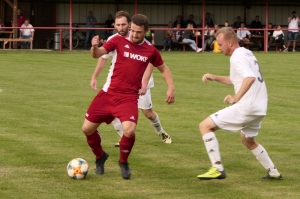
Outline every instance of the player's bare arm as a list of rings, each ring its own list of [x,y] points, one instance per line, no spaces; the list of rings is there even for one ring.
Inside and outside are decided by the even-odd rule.
[[[144,73],[142,81],[142,86],[140,90],[139,91],[139,95],[143,95],[146,94],[148,85],[150,79],[154,68],[152,64],[149,63]]]
[[[103,69],[107,61],[107,59],[105,59],[102,57],[100,57],[97,63],[96,67],[92,76],[90,84],[91,88],[95,91],[97,91],[97,77]]]
[[[224,102],[226,102],[230,104],[233,104],[238,102],[250,88],[253,83],[256,79],[255,77],[246,77],[248,78],[244,78],[244,80],[243,80],[241,88],[239,90],[234,96],[228,95],[224,98]]]
[[[100,42],[99,40],[99,36],[98,35],[94,37],[93,38],[91,44],[92,42],[92,46],[90,52],[92,57],[95,58],[99,58],[103,55],[108,53],[107,52],[106,49],[102,47],[98,47]]]
[[[157,67],[158,69],[161,73],[168,87],[168,90],[167,90],[165,102],[169,104],[174,102],[175,100],[175,90],[172,76],[171,72],[168,67],[164,64],[162,65]]]
[[[229,76],[218,76],[207,73],[203,75],[202,78],[202,80],[205,84],[208,81],[217,81],[224,84],[231,85],[232,85],[232,83]]]

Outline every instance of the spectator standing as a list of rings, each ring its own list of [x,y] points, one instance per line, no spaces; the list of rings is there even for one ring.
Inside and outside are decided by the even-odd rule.
[[[188,44],[194,51],[199,52],[203,49],[200,48],[197,49],[197,47],[196,43],[193,39],[193,38],[195,34],[194,30],[193,29],[193,25],[191,24],[189,24],[188,23],[187,28],[184,32],[183,34],[183,38],[182,42],[188,43]]]
[[[174,28],[175,26],[176,28],[177,24],[181,24],[180,25],[181,28],[185,28],[186,26],[186,25],[182,19],[182,16],[180,15],[178,15],[176,21],[174,21],[173,26]]]
[[[145,35],[145,39],[149,41],[152,45],[155,45],[155,37],[154,30],[151,30],[149,28]]]
[[[291,42],[293,42],[293,52],[295,52],[297,38],[298,36],[298,24],[300,21],[299,17],[296,15],[296,11],[293,11],[291,16],[289,17],[287,21],[288,23],[288,36],[287,49],[286,47],[285,51],[288,51],[288,49],[290,45]]]
[[[97,22],[96,18],[93,16],[93,12],[91,11],[89,11],[89,15],[86,18],[86,27],[89,28],[95,28],[95,25]],[[87,50],[88,46],[89,45],[91,44],[91,40],[95,35],[95,30],[88,29],[90,30],[86,30],[86,37],[85,42],[84,49]]]
[[[274,40],[273,34],[274,30],[274,28],[272,23],[269,23],[268,26],[268,38],[269,36],[268,44],[268,48],[269,50],[270,46]]]
[[[191,24],[193,24],[193,27],[196,28],[196,23],[194,22],[194,18],[193,14],[190,14],[189,16],[189,20],[188,18],[185,22],[186,25]]]
[[[112,16],[112,14],[108,14],[108,18],[105,22],[105,27],[108,28],[114,28],[114,20]],[[112,34],[113,36],[113,30],[105,30],[104,33],[104,39],[107,40],[109,36],[110,37]]]
[[[17,11],[17,27],[21,27],[24,23],[25,21],[25,17],[22,13],[22,12],[21,8],[18,8]],[[20,30],[18,30],[17,37],[21,37],[21,33]],[[11,22],[11,26],[14,27],[13,20],[12,18]],[[20,48],[20,43],[18,43],[18,48]]]
[[[206,14],[204,23],[209,25],[210,27],[214,25],[214,23],[211,17],[210,18],[210,14],[208,11]],[[201,19],[200,26],[202,26],[202,21]]]
[[[255,19],[255,20],[252,21],[250,27],[252,29],[262,29],[263,27],[262,23],[259,20],[259,16],[257,15]],[[254,41],[258,44],[259,48],[259,50],[263,50],[262,45],[262,43],[260,39],[255,39]],[[255,30],[251,32],[253,33],[251,34],[256,35],[262,35],[262,32],[258,30]]]
[[[5,26],[0,17],[0,31],[6,31],[5,30]],[[0,38],[4,38],[4,34],[3,34],[0,32]],[[2,46],[0,43],[0,48],[2,48]]]
[[[32,39],[33,41],[34,35],[34,31],[36,30],[34,30],[32,25],[30,24],[28,19],[27,19],[23,22],[25,23],[21,26],[20,33],[20,38],[25,39]],[[23,48],[28,48],[29,50],[30,46],[30,43],[28,42],[21,42],[21,44]]]
[[[163,42],[164,48],[161,50],[164,51],[166,50],[166,46],[169,46],[169,50],[167,51],[171,51],[173,48],[173,43],[172,38],[173,30],[166,30],[165,32],[165,36]],[[168,27],[168,28],[172,29],[170,28],[173,28],[173,23],[171,22],[169,22]]]
[[[237,15],[236,20],[233,25],[233,28],[237,29],[241,27],[241,18],[242,17],[238,16]]]
[[[259,21],[259,16],[257,15],[255,19],[255,20],[252,21],[250,27],[252,29],[262,29],[263,27],[262,23]],[[261,31],[257,30],[255,30],[251,32],[253,33],[251,34],[257,35],[261,35]]]
[[[285,45],[284,44],[284,34],[282,30],[281,31],[281,26],[279,25],[277,26],[275,31],[273,31],[273,35],[271,35],[275,38],[275,42],[278,43],[279,43],[279,50],[281,53],[282,49],[284,51],[287,51],[284,49],[287,49]]]

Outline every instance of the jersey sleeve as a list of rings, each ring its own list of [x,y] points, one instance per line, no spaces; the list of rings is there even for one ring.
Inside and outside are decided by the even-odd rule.
[[[154,48],[154,50],[153,55],[150,61],[151,64],[156,67],[159,66],[160,66],[164,63],[160,54],[156,48]]]
[[[118,44],[118,39],[122,39],[123,38],[117,36],[110,39],[110,40],[105,43],[104,43],[102,47],[104,47],[108,53],[114,51],[116,48]]]

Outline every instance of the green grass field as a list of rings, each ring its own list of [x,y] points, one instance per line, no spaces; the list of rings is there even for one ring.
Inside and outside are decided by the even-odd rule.
[[[227,106],[222,102],[225,95],[234,93],[232,87],[213,82],[205,84],[201,82],[202,75],[208,72],[221,75],[229,75],[229,58],[221,54],[185,52],[170,52],[162,53],[163,58],[172,71],[176,89],[176,102],[170,106],[164,103],[166,86],[157,69],[154,73],[155,86],[152,90],[154,109],[158,113],[164,129],[172,136],[173,144],[163,144],[141,112],[136,134],[136,142],[129,159],[132,175],[130,180],[123,180],[118,165],[119,149],[113,146],[118,138],[111,125],[102,124],[99,129],[102,135],[103,147],[110,155],[105,165],[105,174],[101,176],[94,174],[94,157],[87,144],[81,128],[85,112],[96,93],[90,89],[89,84],[97,60],[93,59],[88,52],[66,52],[24,51],[15,50],[11,51],[0,51],[0,185],[0,199],[34,199],[79,198],[91,199],[102,198],[155,198],[166,199],[171,198],[244,199],[300,199],[300,168],[299,134],[300,86],[299,80],[300,68],[299,63],[300,53],[256,53],[268,88],[269,100],[268,114],[265,118],[257,140],[265,147],[277,167],[284,177],[283,181],[263,181],[259,178],[267,173],[248,149],[241,144],[239,133],[230,133],[220,130],[216,134],[219,141],[222,158],[228,177],[224,180],[201,181],[195,177],[199,174],[205,172],[211,165],[198,130],[198,123],[212,113]],[[84,158],[90,164],[90,171],[86,179],[77,181],[69,178],[66,171],[67,162],[76,157]],[[107,66],[98,79],[98,88],[103,87],[109,66]]]

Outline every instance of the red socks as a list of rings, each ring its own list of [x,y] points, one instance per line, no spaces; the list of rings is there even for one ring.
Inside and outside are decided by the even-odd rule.
[[[125,136],[126,135],[123,135],[120,142],[119,141],[120,147],[120,162],[127,162],[128,158],[128,157],[130,154],[135,141],[135,135],[134,133],[133,137],[130,138]]]
[[[103,149],[102,148],[101,142],[101,138],[98,131],[97,130],[91,135],[86,135],[87,141],[87,142],[92,150],[96,157],[96,159],[98,159],[102,157],[104,153]]]

